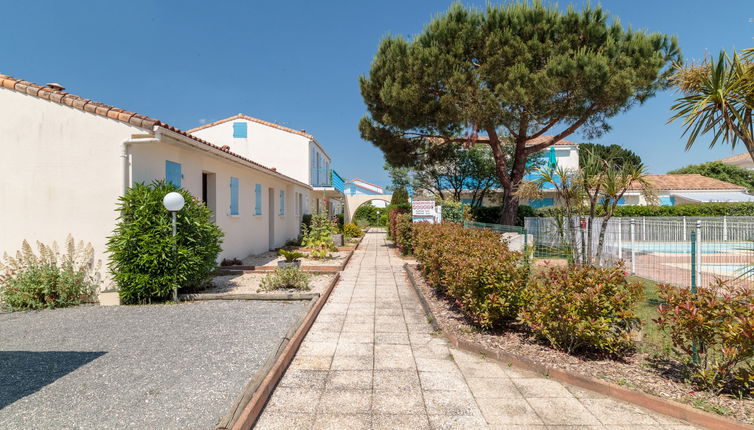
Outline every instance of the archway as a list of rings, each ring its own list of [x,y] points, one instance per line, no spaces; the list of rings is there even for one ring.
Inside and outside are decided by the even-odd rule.
[[[389,204],[393,194],[386,194],[382,195],[345,195],[345,222],[350,223],[357,209],[361,206],[375,200],[383,201]]]

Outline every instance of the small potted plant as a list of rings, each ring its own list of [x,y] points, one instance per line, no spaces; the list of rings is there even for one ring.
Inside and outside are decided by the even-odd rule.
[[[286,259],[278,262],[278,267],[301,267],[301,262],[300,258],[306,256],[302,253],[297,251],[281,249],[278,254],[282,256]]]

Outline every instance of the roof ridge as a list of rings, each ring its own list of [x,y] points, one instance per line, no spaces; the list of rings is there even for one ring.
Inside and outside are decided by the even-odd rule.
[[[284,131],[303,136],[313,140],[314,136],[303,131],[294,129],[268,121],[253,117],[240,113],[235,115],[209,123],[188,130],[187,132],[191,133],[221,124],[236,119],[243,119],[254,122]]]
[[[161,127],[223,152],[264,169],[277,176],[281,176],[297,183],[310,186],[264,165],[206,141],[178,128],[172,126],[157,119],[122,109],[62,91],[12,77],[4,74],[0,74],[0,87],[24,94],[36,97],[106,118],[112,119],[133,126],[151,131],[156,127]]]

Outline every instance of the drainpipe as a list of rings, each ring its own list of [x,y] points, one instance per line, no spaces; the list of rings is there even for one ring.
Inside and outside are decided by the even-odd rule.
[[[160,131],[156,132],[154,137],[140,138],[130,138],[124,141],[123,142],[121,148],[121,156],[123,169],[122,182],[122,195],[125,195],[131,185],[130,177],[131,169],[130,170],[129,149],[130,145],[138,144],[159,143],[161,140],[161,136]]]

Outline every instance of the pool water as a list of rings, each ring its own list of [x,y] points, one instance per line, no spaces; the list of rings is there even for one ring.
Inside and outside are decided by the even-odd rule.
[[[623,243],[623,248],[629,250],[633,249],[642,252],[666,253],[681,254],[691,254],[691,242],[640,242],[633,245]],[[754,251],[754,242],[702,242],[699,246],[699,251],[703,254],[712,254],[736,251]]]

